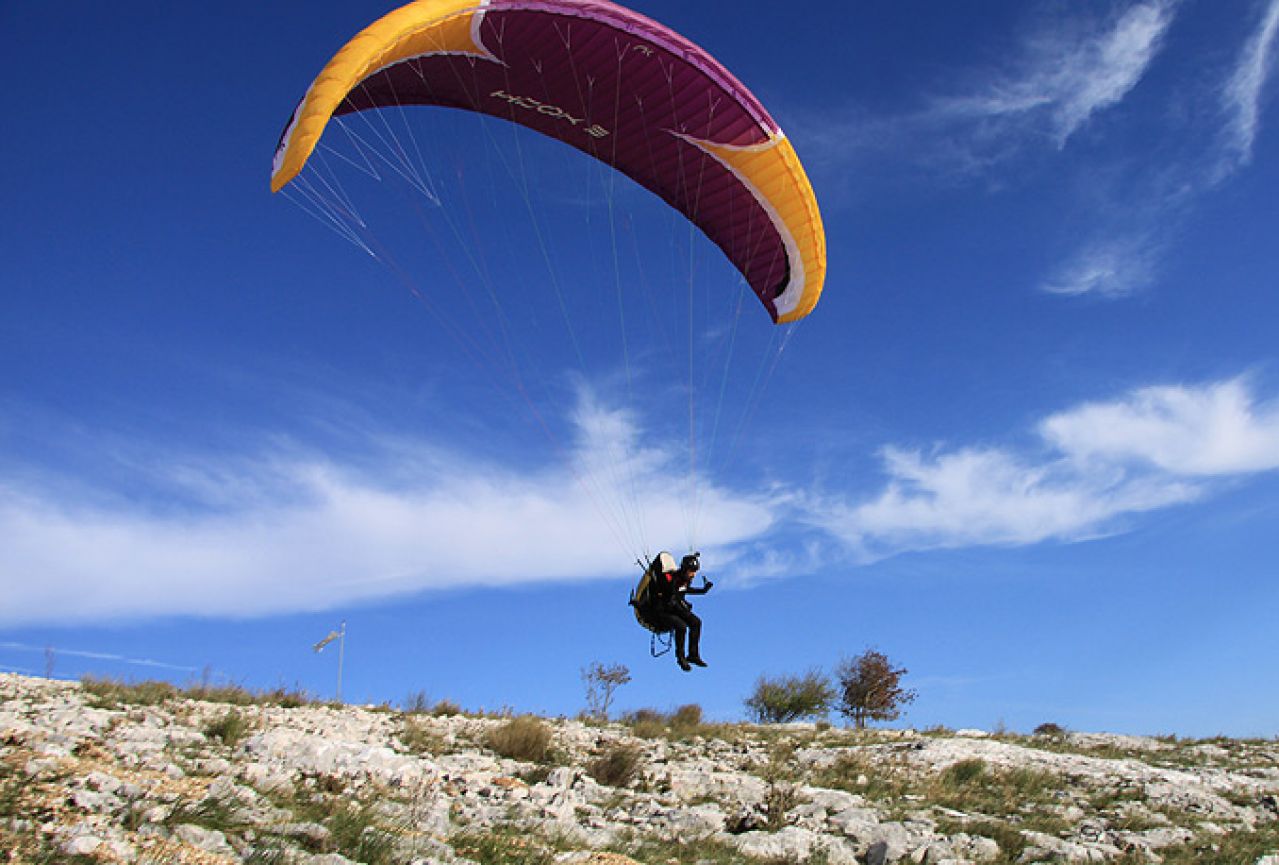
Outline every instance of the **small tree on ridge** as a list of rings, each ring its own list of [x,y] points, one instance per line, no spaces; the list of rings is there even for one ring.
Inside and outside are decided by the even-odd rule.
[[[631,680],[630,669],[623,664],[605,665],[596,661],[581,670],[581,676],[586,689],[587,708],[590,715],[604,721],[608,719],[609,708],[617,688]]]
[[[751,717],[759,723],[785,723],[826,714],[835,698],[835,691],[821,671],[812,670],[800,676],[789,675],[776,678],[760,676],[751,695],[744,701]]]
[[[868,720],[881,721],[896,720],[900,715],[903,707],[917,697],[916,691],[904,689],[901,685],[901,679],[908,671],[904,668],[894,668],[885,654],[875,650],[868,650],[857,657],[841,661],[836,670],[840,693],[838,711],[853,722],[858,729],[864,729]]]

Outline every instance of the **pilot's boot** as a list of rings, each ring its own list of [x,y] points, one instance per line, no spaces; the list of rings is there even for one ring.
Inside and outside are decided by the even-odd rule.
[[[680,668],[685,671],[690,671],[691,667],[685,651],[685,632],[681,629],[676,633],[675,647],[676,661]]]

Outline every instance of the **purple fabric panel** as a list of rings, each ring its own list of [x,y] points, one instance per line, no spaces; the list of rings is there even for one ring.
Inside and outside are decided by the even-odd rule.
[[[752,193],[714,158],[675,135],[739,146],[762,143],[768,136],[756,115],[763,111],[735,80],[700,50],[666,30],[661,42],[652,37],[661,26],[617,6],[597,0],[513,0],[508,4],[499,0],[486,9],[480,31],[483,44],[506,65],[466,56],[438,55],[406,61],[375,74],[354,89],[336,113],[343,114],[374,107],[415,104],[463,108],[510,120],[564,142],[618,169],[683,213],[719,246],[740,271],[775,319],[774,298],[789,280],[789,265],[781,237]],[[704,58],[704,62],[690,62],[690,51]]]
[[[747,109],[761,127],[775,134],[781,130],[755,96],[722,65],[702,49],[676,32],[645,16],[607,0],[496,0],[495,6],[500,8],[542,11],[554,14],[585,17],[610,24],[617,29],[662,48],[701,70]]]

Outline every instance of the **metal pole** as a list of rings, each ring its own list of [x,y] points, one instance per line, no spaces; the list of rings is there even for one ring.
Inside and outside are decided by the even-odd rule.
[[[344,657],[344,653],[346,630],[346,623],[344,619],[341,623],[339,635],[339,657],[336,698],[338,703],[342,703],[342,680]]]

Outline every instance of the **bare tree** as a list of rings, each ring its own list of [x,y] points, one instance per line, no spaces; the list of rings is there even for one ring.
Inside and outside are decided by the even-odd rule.
[[[841,661],[835,671],[840,693],[839,712],[853,721],[857,729],[865,728],[867,720],[882,721],[896,720],[900,715],[903,706],[914,701],[918,693],[901,687],[901,679],[908,671],[904,668],[894,668],[885,654],[875,650],[868,650],[857,657]]]
[[[630,670],[623,664],[604,665],[597,661],[582,669],[581,674],[586,690],[586,699],[589,714],[601,720],[607,720],[608,712],[617,688],[631,680]]]

